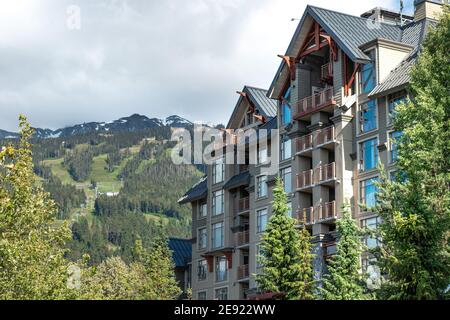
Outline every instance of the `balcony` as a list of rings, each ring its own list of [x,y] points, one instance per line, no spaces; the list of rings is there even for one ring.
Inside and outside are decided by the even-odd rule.
[[[244,265],[238,266],[237,272],[237,276],[238,280],[245,280],[249,278],[249,265],[248,264]]]
[[[308,134],[308,135],[303,136],[296,139],[296,153],[299,154],[303,154],[313,149],[313,136],[312,134]]]
[[[315,177],[317,185],[318,184],[324,184],[330,186],[334,186],[334,183],[336,179],[336,164],[334,161],[333,163],[325,165],[322,166],[316,169]]]
[[[306,170],[308,171],[303,171],[303,172],[297,175],[297,190],[305,191],[308,190],[312,188],[314,184],[313,177],[313,170]]]
[[[250,210],[250,201],[249,197],[245,197],[247,198],[242,198],[238,200],[237,209],[237,213],[240,214],[247,212]]]
[[[319,207],[319,220],[322,221],[326,221],[333,220],[337,219],[336,202],[334,201],[326,203],[325,204]]]
[[[305,208],[298,211],[297,213],[298,219],[298,223],[300,224],[304,224],[306,221],[306,225],[309,225],[314,224],[314,207],[308,207],[310,208]]]
[[[330,62],[323,65],[322,64],[321,71],[321,79],[324,81],[328,81],[332,79],[333,77],[333,64]]]
[[[337,245],[335,241],[331,241],[333,242],[328,242],[323,244],[323,255],[325,259],[328,259],[335,255],[337,251]]]
[[[240,247],[245,246],[249,244],[250,236],[250,235],[249,231],[242,231],[244,232],[239,232],[235,234],[235,239],[236,247]]]
[[[333,144],[336,142],[335,129],[334,125],[323,129],[318,132],[317,137],[316,143],[315,147],[324,147],[331,146],[331,148],[334,148]]]
[[[318,93],[308,97],[301,99],[294,107],[294,119],[299,120],[308,120],[313,112],[317,112],[322,110],[331,112],[333,110],[323,110],[326,108],[331,106],[335,104],[333,95],[334,91],[333,87],[329,87]]]

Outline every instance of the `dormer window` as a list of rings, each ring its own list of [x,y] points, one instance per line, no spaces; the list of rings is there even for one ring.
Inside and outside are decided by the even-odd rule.
[[[376,58],[375,49],[372,50],[367,52],[366,51],[367,56],[372,60],[368,63],[362,65],[360,75],[361,92],[362,94],[366,93],[370,93],[375,87],[376,83]]]

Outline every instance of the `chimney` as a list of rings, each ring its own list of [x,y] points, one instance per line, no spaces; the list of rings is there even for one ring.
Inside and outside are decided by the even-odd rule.
[[[443,8],[441,7],[445,4],[449,4],[449,0],[414,0],[415,13],[414,14],[414,21],[419,21],[426,18],[431,19],[437,20],[442,12]]]

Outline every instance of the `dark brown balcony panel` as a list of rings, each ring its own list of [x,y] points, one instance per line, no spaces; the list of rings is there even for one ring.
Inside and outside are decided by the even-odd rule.
[[[330,242],[324,243],[322,248],[323,250],[323,255],[325,259],[328,259],[335,255],[337,250],[337,245],[335,241]]]
[[[331,186],[333,186],[336,179],[336,165],[333,161],[333,163],[321,166],[322,167],[317,168],[315,173],[316,183],[321,184],[325,184]]]
[[[245,231],[237,233],[235,235],[236,246],[239,247],[244,246],[249,244],[250,236],[250,235],[249,231]]]
[[[244,280],[249,278],[249,264],[245,265],[238,266],[238,270],[237,271],[238,275],[238,280]]]
[[[297,213],[298,219],[298,223],[301,225],[305,224],[308,225],[314,224],[314,207],[308,207],[310,208],[305,208],[298,211]]]
[[[313,170],[308,170],[302,172],[297,175],[297,189],[302,191],[306,191],[312,188],[314,184],[313,175]]]
[[[334,148],[333,144],[336,142],[335,132],[335,128],[334,126],[330,126],[319,131],[317,135],[316,145],[314,146],[319,147],[325,147]]]
[[[327,108],[336,104],[333,95],[334,91],[333,87],[329,87],[318,93],[308,97],[301,99],[298,103],[294,105],[294,119],[298,120],[309,119],[312,113],[320,111],[327,111],[331,112],[333,110],[324,110]]]
[[[309,152],[313,149],[313,136],[312,134],[308,134],[308,135],[303,136],[296,139],[296,153],[299,154],[305,154]]]
[[[337,218],[336,202],[334,201],[326,203],[325,204],[319,207],[319,219],[320,221],[333,220]]]
[[[250,210],[250,201],[249,197],[245,197],[247,198],[243,198],[239,199],[238,204],[238,213],[241,213],[246,212]]]

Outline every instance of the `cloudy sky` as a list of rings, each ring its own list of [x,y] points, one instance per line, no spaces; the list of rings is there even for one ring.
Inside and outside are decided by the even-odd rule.
[[[159,118],[177,114],[193,121],[226,122],[237,100],[236,92],[246,84],[268,88],[280,61],[275,55],[284,53],[298,21],[291,22],[291,18],[300,18],[307,3],[318,6],[358,15],[376,6],[398,8],[399,0],[162,0],[0,0],[0,129],[16,131],[18,114],[22,113],[28,116],[33,126],[52,129],[89,121],[107,121],[136,113]],[[410,12],[412,0],[406,0],[406,4]],[[76,12],[80,9],[80,20]]]

